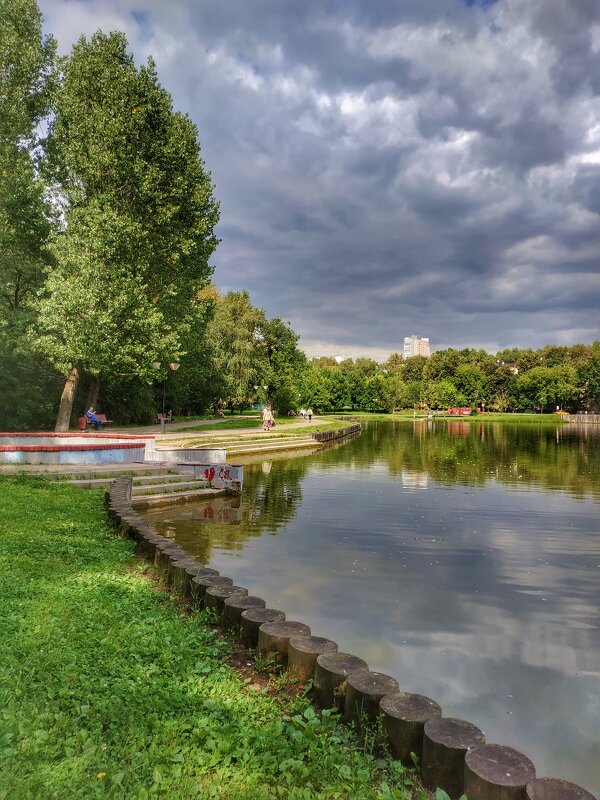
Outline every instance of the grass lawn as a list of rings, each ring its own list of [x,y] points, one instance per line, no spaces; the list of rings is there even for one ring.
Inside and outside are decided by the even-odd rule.
[[[249,800],[333,798],[395,800],[413,797],[410,774],[396,763],[377,759],[352,745],[348,735],[331,716],[317,717],[301,694],[292,698],[277,677],[269,688],[241,676],[226,662],[232,645],[218,637],[201,615],[188,616],[134,557],[132,542],[118,540],[106,521],[101,494],[39,479],[0,477],[0,495],[0,797],[4,800],[106,798],[185,800],[192,797]]]
[[[482,414],[474,414],[467,416],[448,415],[442,411],[434,412],[436,420],[464,420],[473,422],[492,423],[506,423],[517,424],[521,423],[536,424],[567,424],[560,414],[509,413],[489,412]],[[412,410],[403,410],[389,414],[365,412],[353,412],[352,415],[365,420],[412,420],[414,415]],[[419,411],[416,416],[417,419],[427,419],[427,412]]]
[[[237,417],[214,423],[209,427],[205,426],[187,426],[177,430],[184,432],[226,430],[261,428],[263,423],[260,416],[252,417]],[[278,417],[276,421],[277,425],[293,423],[298,421],[298,418]]]

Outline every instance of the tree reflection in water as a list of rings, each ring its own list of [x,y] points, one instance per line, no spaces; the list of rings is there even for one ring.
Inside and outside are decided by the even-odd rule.
[[[242,497],[180,507],[145,515],[194,553],[292,617],[304,620],[319,635],[333,636],[343,650],[360,653],[374,669],[393,675],[407,691],[422,691],[440,702],[446,715],[469,719],[494,737],[528,753],[542,774],[551,772],[590,787],[600,785],[599,637],[597,504],[600,498],[600,430],[436,420],[429,422],[374,422],[366,425],[358,438],[308,456],[262,459],[247,466]]]
[[[338,464],[366,469],[378,463],[387,465],[391,475],[401,476],[407,473],[424,475],[443,484],[483,485],[491,479],[506,484],[532,485],[566,491],[576,497],[599,493],[600,484],[600,426],[577,427],[570,425],[515,425],[467,422],[463,420],[418,421],[412,422],[380,422],[368,424],[352,448],[338,448],[322,455],[319,460],[322,465]]]
[[[368,471],[375,465],[384,465],[391,476],[401,478],[405,485],[425,486],[429,480],[445,485],[483,486],[490,480],[522,487],[528,485],[567,492],[578,499],[588,495],[600,497],[600,431],[569,426],[538,426],[472,423],[458,420],[412,421],[366,423],[360,436],[306,456],[265,458],[245,466],[244,490],[241,497],[226,497],[204,502],[146,511],[144,517],[164,534],[174,537],[206,564],[214,549],[232,551],[241,549],[247,539],[267,533],[275,534],[292,520],[302,499],[302,483],[309,470],[326,471],[337,468]]]
[[[163,534],[177,539],[179,543],[204,563],[209,563],[214,548],[230,551],[241,549],[248,538],[259,536],[264,533],[275,534],[292,519],[302,498],[301,483],[310,465],[309,459],[287,458],[278,460],[274,469],[272,461],[266,459],[245,467],[244,489],[241,496],[216,498],[208,502],[188,503],[178,506],[144,511],[144,518]]]

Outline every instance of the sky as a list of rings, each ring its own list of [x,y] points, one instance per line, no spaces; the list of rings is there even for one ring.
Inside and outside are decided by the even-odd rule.
[[[549,343],[568,345],[600,339],[600,0],[584,0],[169,0],[38,0],[47,32],[54,34],[65,53],[81,34],[122,29],[138,64],[153,56],[162,85],[172,93],[175,109],[188,113],[198,126],[203,158],[213,178],[222,216],[216,233],[222,240],[213,257],[215,283],[221,291],[249,289],[253,304],[290,323],[307,355],[384,358],[401,349],[405,335],[430,337],[432,349],[475,347],[494,352],[507,346],[541,347]]]

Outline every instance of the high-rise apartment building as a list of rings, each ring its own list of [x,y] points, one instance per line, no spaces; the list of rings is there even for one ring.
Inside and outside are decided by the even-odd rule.
[[[422,338],[416,335],[412,335],[404,338],[404,343],[403,352],[404,358],[407,358],[418,355],[422,355],[428,357],[430,354],[430,342],[429,338]]]

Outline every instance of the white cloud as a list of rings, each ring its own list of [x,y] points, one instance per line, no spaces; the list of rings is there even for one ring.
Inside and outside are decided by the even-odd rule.
[[[600,232],[595,172],[600,160],[600,26],[585,16],[587,4],[562,0],[503,0],[485,10],[440,1],[413,5],[365,2],[326,13],[319,2],[263,5],[261,15],[241,0],[219,5],[206,0],[88,0],[40,0],[48,31],[56,33],[63,53],[81,33],[117,29],[125,30],[138,63],[153,54],[162,83],[172,92],[176,107],[188,112],[198,124],[204,158],[212,172],[221,209],[215,280],[223,290],[249,288],[255,303],[290,321],[310,354],[386,356],[399,348],[404,333],[417,329],[446,346],[536,346],[585,334],[588,340],[600,336],[597,317]]]

